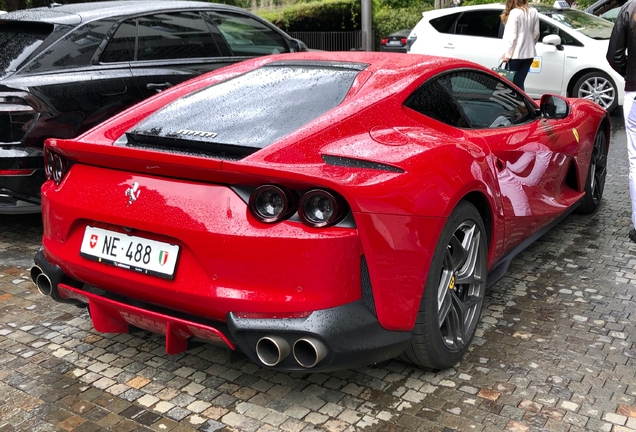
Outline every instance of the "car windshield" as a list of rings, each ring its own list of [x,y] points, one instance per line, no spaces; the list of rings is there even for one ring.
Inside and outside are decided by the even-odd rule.
[[[5,21],[0,23],[0,77],[4,77],[10,73],[15,71],[22,65],[53,30],[53,26],[49,24],[39,23],[11,22]]]
[[[601,40],[609,39],[613,27],[613,23],[598,17],[581,11],[570,9],[560,10],[536,7],[540,13],[549,17],[563,24],[576,31],[594,39]]]

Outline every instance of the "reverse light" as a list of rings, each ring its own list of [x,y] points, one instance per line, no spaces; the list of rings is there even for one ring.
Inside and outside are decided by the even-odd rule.
[[[295,211],[297,199],[294,193],[286,189],[273,185],[262,185],[254,190],[249,199],[249,208],[253,215],[260,221],[264,223],[275,223],[287,217]]]
[[[303,222],[308,225],[316,228],[329,226],[334,224],[341,220],[346,213],[347,207],[344,199],[333,193],[320,189],[315,189],[309,191],[302,196],[299,203],[298,215]]]

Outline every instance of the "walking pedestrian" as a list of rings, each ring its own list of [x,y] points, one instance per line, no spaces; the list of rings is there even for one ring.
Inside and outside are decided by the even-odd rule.
[[[504,45],[504,52],[502,60],[508,63],[509,69],[516,72],[513,81],[517,86],[524,90],[524,83],[536,53],[535,45],[539,38],[540,33],[539,26],[538,14],[536,9],[529,6],[527,0],[506,0],[505,8],[501,16],[502,21],[504,25],[504,33],[503,37]]]
[[[612,68],[625,78],[623,113],[627,140],[629,171],[629,181],[632,215],[632,228],[629,232],[629,238],[636,243],[636,105],[633,101],[636,97],[636,53],[636,35],[632,27],[635,21],[636,1],[629,1],[622,6],[619,13],[611,34],[606,58]]]

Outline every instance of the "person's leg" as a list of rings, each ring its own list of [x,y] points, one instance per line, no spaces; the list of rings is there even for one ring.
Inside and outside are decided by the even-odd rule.
[[[632,228],[629,233],[629,238],[636,243],[636,105],[633,100],[636,96],[636,92],[625,92],[623,110],[626,134],[629,166],[629,181],[632,215]]]
[[[525,90],[524,85],[525,80],[530,68],[532,64],[533,59],[511,59],[508,61],[510,70],[511,70],[516,72],[513,83],[523,90]]]

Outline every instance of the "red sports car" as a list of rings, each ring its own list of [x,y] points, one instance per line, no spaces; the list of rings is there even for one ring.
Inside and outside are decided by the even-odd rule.
[[[378,362],[398,356],[429,369],[452,367],[469,348],[477,327],[486,288],[502,276],[513,256],[574,210],[593,212],[602,201],[611,121],[606,111],[590,101],[545,95],[539,104],[491,71],[467,61],[426,56],[359,52],[311,52],[265,57],[236,64],[171,88],[115,117],[76,139],[48,139],[45,149],[47,180],[42,189],[43,242],[31,274],[40,291],[57,301],[88,305],[95,329],[104,332],[127,332],[133,326],[166,335],[167,353],[183,352],[191,341],[206,340],[240,350],[260,365],[283,370],[331,370]]]

